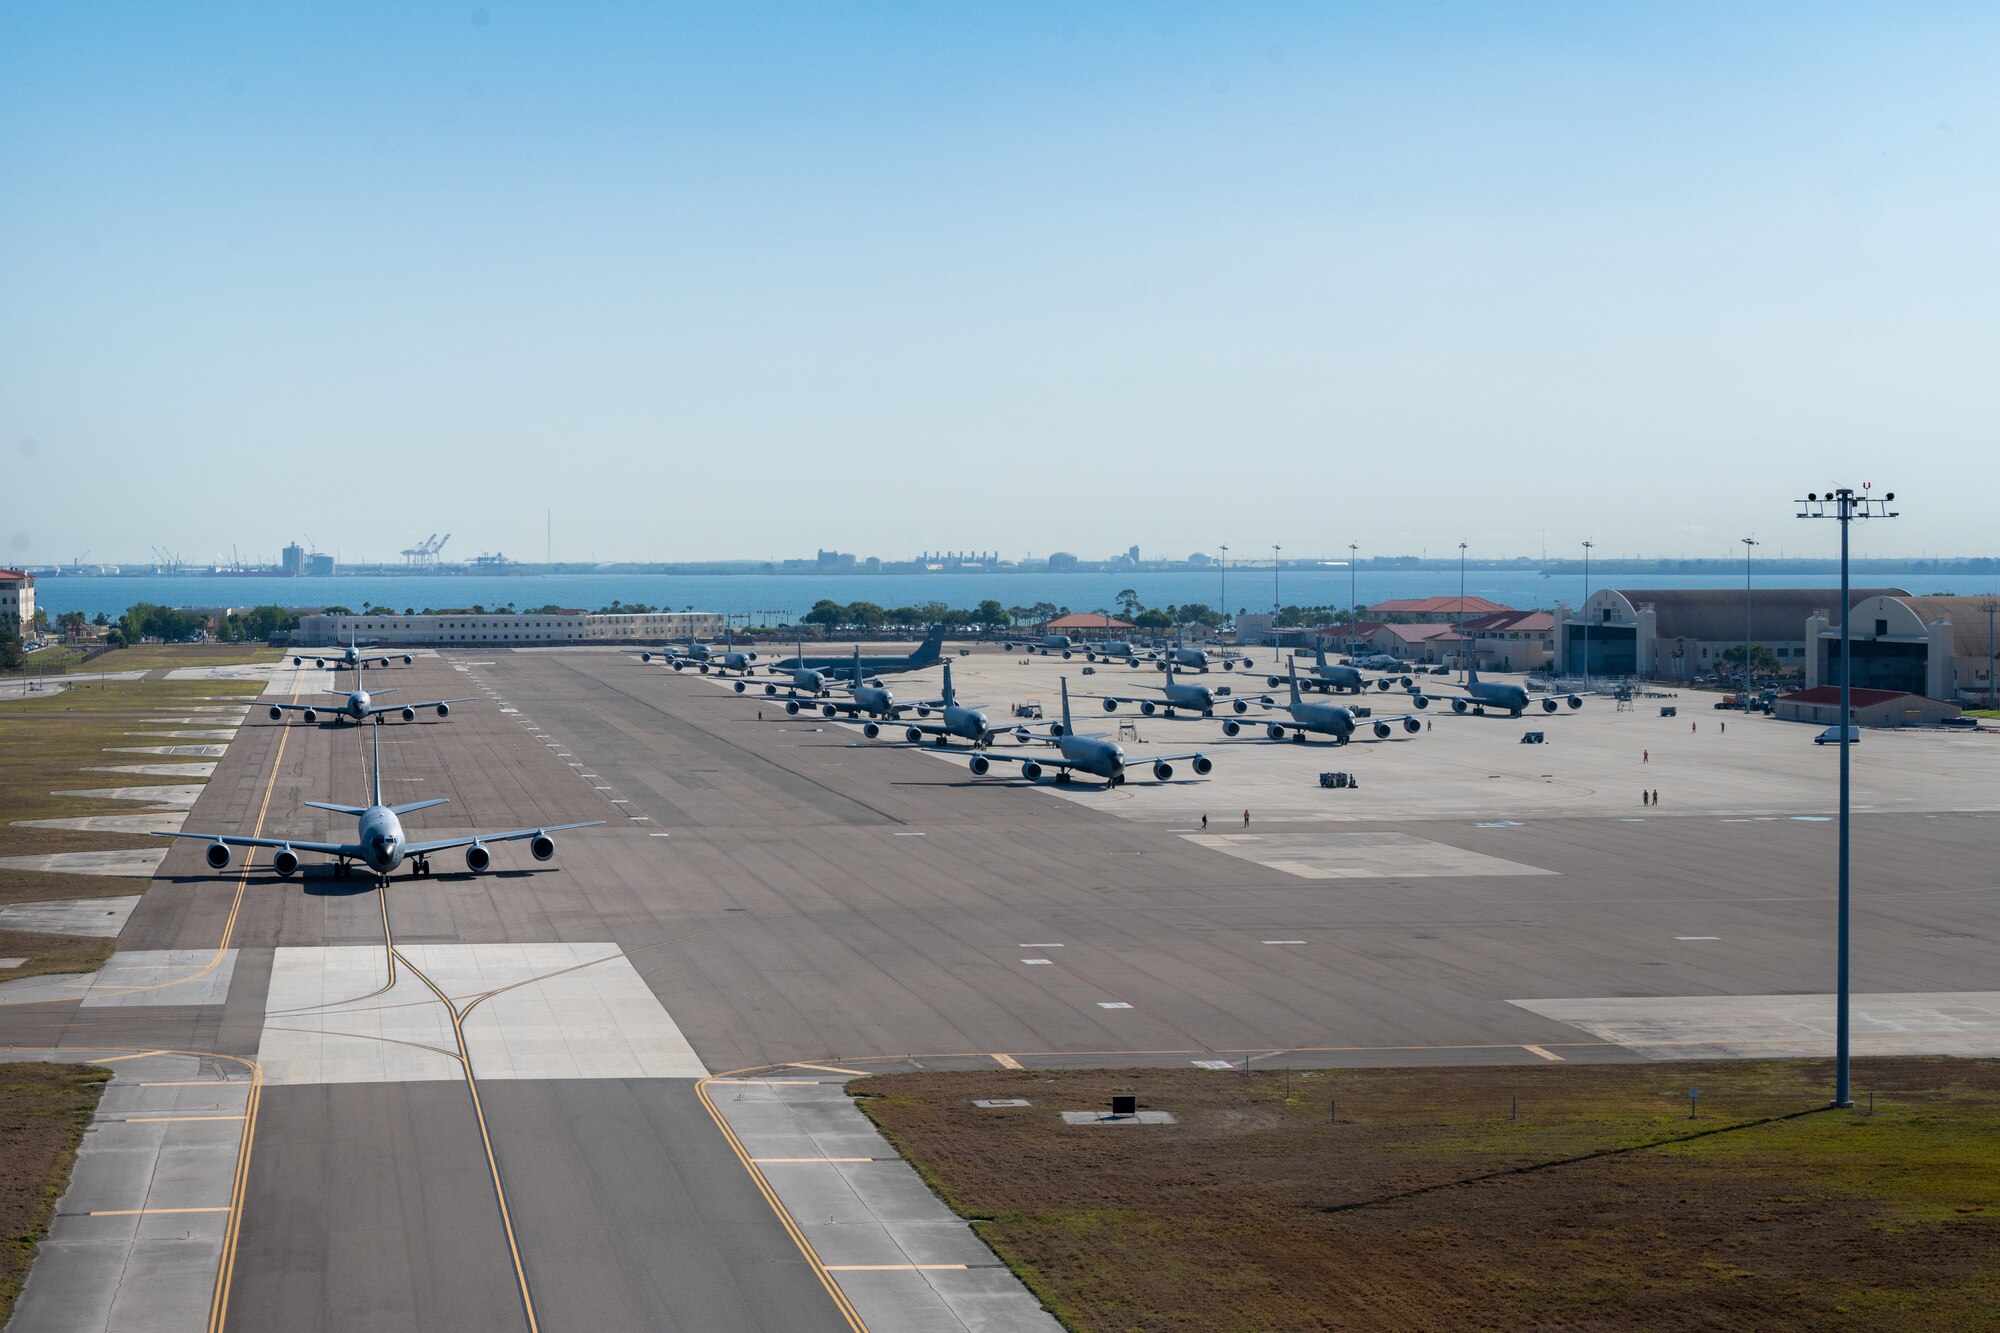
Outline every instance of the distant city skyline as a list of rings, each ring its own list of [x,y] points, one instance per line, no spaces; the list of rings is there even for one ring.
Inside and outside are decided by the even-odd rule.
[[[1477,5],[959,6],[388,4],[334,7],[0,6],[0,106],[19,131],[0,140],[0,488],[0,563],[135,558],[155,545],[202,563],[306,541],[345,560],[382,560],[448,526],[455,553],[569,560],[699,559],[815,544],[883,555],[951,545],[1019,553],[1300,549],[1557,554],[1584,541],[1668,557],[1721,555],[1746,535],[1797,555],[1833,545],[1791,517],[1804,492],[1871,480],[1905,497],[1893,531],[1857,533],[1858,554],[1976,549],[1993,538],[1983,491],[2000,286],[2000,102],[2000,10],[1981,6]]]

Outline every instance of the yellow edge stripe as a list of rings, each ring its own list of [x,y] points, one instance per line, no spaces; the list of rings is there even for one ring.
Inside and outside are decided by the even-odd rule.
[[[854,1333],[869,1333],[868,1328],[794,1220],[710,1097],[707,1086],[717,1078],[712,1075],[696,1082],[695,1089],[699,1098],[730,1147],[815,1273]]]

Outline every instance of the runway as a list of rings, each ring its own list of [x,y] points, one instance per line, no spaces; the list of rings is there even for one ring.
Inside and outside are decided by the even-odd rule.
[[[0,1009],[8,1046],[204,1050],[261,1062],[236,1245],[225,1251],[226,1324],[241,1328],[849,1328],[855,1326],[700,1100],[697,1075],[809,1065],[870,1069],[1011,1064],[1488,1062],[1671,1057],[1679,1039],[1670,1010],[1560,1019],[1546,1002],[1817,994],[1830,983],[1831,828],[1788,816],[1299,819],[1246,829],[1220,804],[1205,836],[1189,819],[1205,787],[1174,783],[1149,817],[1144,786],[1122,791],[1119,814],[900,749],[617,653],[523,652],[429,658],[383,673],[414,698],[478,695],[449,718],[388,723],[382,733],[388,800],[451,799],[407,819],[411,837],[603,818],[607,826],[561,835],[555,861],[535,864],[520,843],[494,848],[495,872],[473,878],[445,853],[431,879],[397,879],[384,896],[364,881],[210,872],[197,842],[176,842],[118,940],[120,954],[165,950],[211,980],[229,959],[219,1000],[194,977],[75,987],[75,995]],[[1973,811],[1866,814],[1857,823],[1856,991],[1887,994],[1992,991],[2000,881],[1985,875],[2000,822]],[[188,829],[327,837],[352,825],[301,800],[356,801],[364,790],[365,730],[267,722],[254,710],[185,823]],[[1687,1040],[1729,1045],[1728,1015],[1707,1011]]]

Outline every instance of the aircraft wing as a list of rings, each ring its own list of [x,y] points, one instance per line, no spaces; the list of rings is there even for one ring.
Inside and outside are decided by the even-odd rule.
[[[406,844],[403,850],[406,855],[423,855],[470,845],[476,843],[496,843],[531,838],[547,833],[601,825],[607,821],[594,820],[574,823],[425,841]]]
[[[475,701],[470,698],[456,698],[450,699],[381,705],[371,705],[367,711],[370,717],[387,713],[398,712],[405,708],[416,709],[434,708],[443,705]]]
[[[1068,769],[1076,767],[1072,762],[1062,759],[1045,758],[1039,755],[1000,752],[988,749],[979,753],[989,761],[998,761],[1022,763],[1034,762],[1043,768]]]
[[[332,856],[342,856],[357,859],[363,856],[363,849],[357,846],[291,839],[217,835],[180,831],[154,831],[153,836],[200,840],[211,843],[218,842],[231,846],[273,848],[289,848],[296,852],[310,852]]]
[[[1165,762],[1189,761],[1206,757],[1204,752],[1187,752],[1165,755],[1151,755],[1139,757],[1128,757],[1125,762],[1128,768]]]
[[[343,711],[345,706],[336,704],[281,703],[268,704],[269,707],[288,712],[297,711],[297,712],[312,711],[319,713],[325,713]]]

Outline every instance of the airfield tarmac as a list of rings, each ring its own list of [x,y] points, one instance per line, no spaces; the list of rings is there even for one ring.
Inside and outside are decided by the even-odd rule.
[[[562,835],[550,866],[506,845],[481,879],[445,854],[431,880],[398,879],[385,897],[359,881],[209,873],[197,842],[176,843],[119,939],[121,971],[0,1012],[0,1039],[16,1049],[209,1051],[260,1067],[235,1239],[224,1252],[228,1318],[241,1328],[514,1327],[531,1288],[539,1327],[852,1328],[711,1117],[703,1093],[745,1103],[839,1081],[843,1071],[988,1065],[1452,1063],[1811,1053],[1828,1049],[1835,752],[1804,726],[1711,711],[1700,696],[1512,720],[1441,715],[1418,737],[1340,747],[1221,739],[1216,723],[1139,718],[1129,754],[1202,748],[1218,762],[1213,779],[1066,787],[970,775],[958,757],[893,746],[616,652],[540,651],[430,657],[386,673],[413,698],[476,694],[447,721],[391,722],[383,734],[390,800],[453,799],[409,819],[412,836],[604,818],[608,826]],[[2000,736],[1869,732],[1857,754],[1855,969],[1858,1052],[2000,1051],[1994,768]],[[345,836],[350,822],[298,804],[362,795],[365,731],[268,723],[253,711],[187,819],[187,828]],[[995,710],[1032,697],[1053,715],[1058,683],[1154,685],[1159,674],[979,652],[954,665],[960,693]],[[888,680],[901,698],[936,693],[936,671]],[[1359,773],[1359,791],[1320,790],[1320,769]],[[837,1274],[843,1291],[896,1276]],[[314,687],[288,668],[276,688]]]

